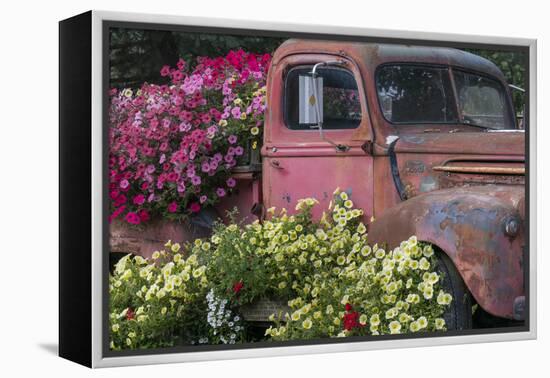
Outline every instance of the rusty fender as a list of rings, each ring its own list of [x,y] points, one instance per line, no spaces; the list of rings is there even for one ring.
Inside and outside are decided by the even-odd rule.
[[[523,319],[524,283],[523,250],[524,244],[524,188],[520,186],[516,187],[491,185],[466,188],[455,188],[430,192],[405,201],[386,211],[370,225],[369,240],[373,243],[385,244],[387,248],[393,248],[412,235],[416,235],[419,240],[428,242],[438,247],[450,257],[476,301],[485,310],[492,315],[512,319]]]

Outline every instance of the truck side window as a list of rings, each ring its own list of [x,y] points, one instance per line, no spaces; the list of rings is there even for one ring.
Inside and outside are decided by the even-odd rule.
[[[445,68],[410,65],[387,65],[377,69],[376,83],[379,101],[384,117],[390,122],[397,124],[426,123],[458,123],[458,117],[448,70]]]
[[[466,123],[493,129],[512,129],[514,126],[506,99],[506,94],[501,84],[496,80],[481,75],[454,70],[454,76],[460,107],[462,117]]]
[[[352,73],[345,69],[334,67],[318,69],[319,76],[323,77],[323,129],[353,129],[358,127],[361,121],[361,104],[357,84]],[[299,75],[306,75],[311,71],[312,67],[308,66],[302,66],[291,69],[287,74],[285,82],[284,111],[284,116],[287,127],[293,130],[308,130],[316,128],[316,124],[299,124]]]

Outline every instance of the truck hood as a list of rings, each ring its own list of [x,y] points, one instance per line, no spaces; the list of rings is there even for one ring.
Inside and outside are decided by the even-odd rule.
[[[424,193],[440,189],[463,188],[481,186],[520,186],[522,191],[525,184],[525,136],[523,132],[513,131],[509,132],[471,132],[416,134],[402,135],[395,143],[393,159],[390,151],[390,164],[392,160],[395,166],[391,170],[395,175],[394,180],[401,198],[411,198]]]
[[[432,133],[401,135],[394,149],[396,153],[428,153],[451,154],[494,155],[525,156],[525,135],[523,131],[515,130],[508,130],[507,131],[485,132]]]

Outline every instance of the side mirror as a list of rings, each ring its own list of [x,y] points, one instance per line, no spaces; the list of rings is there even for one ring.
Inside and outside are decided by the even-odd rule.
[[[350,147],[343,144],[336,143],[325,137],[323,129],[323,123],[324,119],[323,112],[323,77],[319,76],[317,71],[318,67],[337,66],[342,66],[342,61],[331,61],[327,62],[321,62],[314,65],[309,75],[299,75],[299,124],[308,124],[310,128],[315,128],[319,129],[321,139],[329,143],[335,147],[337,151],[342,152],[349,151]]]
[[[318,128],[323,121],[323,77],[316,77],[313,74],[309,75],[299,75],[299,124],[309,125],[312,128]]]

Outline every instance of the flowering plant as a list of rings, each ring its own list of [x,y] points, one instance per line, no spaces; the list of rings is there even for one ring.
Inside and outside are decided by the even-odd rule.
[[[170,85],[143,84],[136,92],[129,88],[119,91],[112,89],[109,115],[110,125],[109,177],[110,181],[109,192],[111,208],[110,220],[120,217],[130,224],[146,223],[153,215],[161,215],[169,219],[182,219],[187,215],[200,211],[201,207],[214,204],[229,193],[237,184],[231,176],[231,170],[244,156],[246,147],[257,148],[262,136],[262,127],[265,108],[265,81],[271,55],[258,55],[238,50],[219,58],[198,57],[196,66],[192,70],[187,63],[180,59],[175,68],[164,66],[161,71],[161,75],[170,79]]]
[[[286,210],[268,209],[269,219],[248,224],[217,224],[210,239],[198,239],[182,248],[190,258],[182,259],[179,244],[167,243],[168,251],[156,252],[153,259],[166,258],[147,262],[137,257],[118,264],[111,282],[111,290],[123,296],[125,300],[116,299],[111,318],[120,329],[136,331],[123,323],[139,324],[139,304],[147,314],[162,306],[166,307],[171,319],[183,329],[187,321],[197,322],[190,328],[201,336],[194,339],[206,343],[232,343],[238,341],[250,341],[238,312],[240,307],[263,297],[276,297],[288,300],[289,312],[272,314],[270,320],[274,323],[264,332],[267,338],[275,340],[305,339],[445,330],[444,313],[453,299],[441,286],[441,276],[436,270],[436,257],[432,245],[420,243],[414,235],[392,250],[368,243],[367,226],[361,221],[363,211],[355,208],[349,194],[336,190],[332,204],[319,221],[312,220],[312,208],[318,203],[313,197],[298,201],[295,215],[288,215]],[[151,324],[147,333],[136,338],[159,333],[164,323],[160,321]],[[165,290],[170,305],[156,304],[157,299],[159,290]],[[117,347],[134,338],[125,333],[113,344]],[[177,306],[189,309],[191,301],[196,301],[192,307],[199,313],[188,314]],[[136,313],[130,318],[120,312],[130,307]],[[184,282],[177,290],[174,276],[181,276]],[[186,282],[185,271],[199,281]],[[136,274],[149,281],[133,282]],[[129,260],[141,267],[128,268]],[[136,305],[133,296],[138,296]]]
[[[208,343],[208,329],[203,319],[207,309],[204,298],[208,289],[208,280],[205,274],[206,267],[200,264],[197,255],[190,255],[185,259],[180,252],[180,244],[166,243],[167,250],[154,253],[150,261],[138,256],[127,255],[118,262],[109,280],[110,298],[110,317],[111,337],[110,346],[113,350],[172,346],[179,343]]]
[[[214,292],[211,288],[206,297],[208,304],[207,322],[210,327],[209,334],[209,342],[215,344],[235,344],[236,341],[243,336],[241,332],[245,329],[241,324],[241,319],[239,315],[233,314],[232,310],[228,308],[229,301],[215,296]]]
[[[235,225],[218,228],[212,237],[215,248],[210,249],[209,261],[222,261],[211,274],[212,282],[222,285],[217,291],[224,293],[224,286],[236,281],[244,283],[238,298],[250,300],[262,296],[287,297],[292,313],[276,314],[271,318],[277,325],[267,330],[266,335],[276,340],[299,339],[356,335],[398,333],[445,329],[445,322],[442,316],[453,298],[439,287],[440,275],[434,271],[435,257],[432,246],[418,242],[414,236],[389,252],[377,245],[369,246],[366,225],[360,221],[363,211],[355,208],[348,194],[337,190],[329,213],[324,213],[319,223],[311,219],[311,210],[318,202],[311,198],[298,201],[297,214],[289,216],[284,209],[277,214],[275,209],[268,209],[272,216],[262,223],[258,222],[239,228]]]

